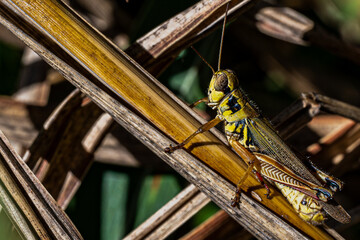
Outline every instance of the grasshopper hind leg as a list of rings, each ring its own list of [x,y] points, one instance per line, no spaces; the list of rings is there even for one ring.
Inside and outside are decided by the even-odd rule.
[[[249,163],[248,168],[244,175],[241,178],[238,183],[236,187],[235,194],[234,198],[232,199],[231,206],[234,207],[238,206],[240,199],[241,187],[243,183],[247,178],[254,168],[255,164],[255,160],[250,160]]]
[[[232,201],[231,205],[234,207],[238,205],[240,200],[240,198],[241,188],[244,182],[248,177],[251,172],[255,169],[259,169],[260,165],[260,163],[258,159],[242,145],[235,139],[229,138],[229,143],[240,156],[248,165],[248,167],[246,171],[239,181],[236,187],[235,196]]]
[[[258,167],[259,162],[256,158],[251,160],[248,163],[248,168],[244,175],[242,176],[237,185],[235,193],[235,197],[232,200],[231,206],[234,207],[239,205],[240,199],[241,187],[243,183],[247,178],[252,171],[256,172],[255,173],[255,175],[258,180],[265,188],[267,192],[265,195],[269,200],[271,192],[269,188],[265,182],[264,179],[260,173],[257,170],[253,169]]]
[[[255,170],[255,175],[258,180],[263,186],[266,189],[267,193],[265,194],[268,200],[269,198],[270,200],[270,196],[271,192],[269,188],[265,182],[263,177],[262,176],[259,172]]]
[[[343,182],[336,178],[331,176],[317,168],[309,159],[306,164],[317,178],[328,188],[334,192],[341,191],[343,187]]]

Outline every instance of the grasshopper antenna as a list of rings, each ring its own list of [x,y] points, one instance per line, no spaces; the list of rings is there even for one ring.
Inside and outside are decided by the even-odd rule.
[[[191,47],[194,51],[203,61],[204,62],[209,66],[213,73],[214,74],[215,74],[215,70],[214,69],[202,56],[192,45]]]
[[[229,1],[226,6],[226,9],[224,19],[222,30],[221,40],[220,45],[219,55],[218,62],[218,72],[220,69],[221,61],[222,51],[223,43],[225,28],[227,17],[228,9],[229,5]]]

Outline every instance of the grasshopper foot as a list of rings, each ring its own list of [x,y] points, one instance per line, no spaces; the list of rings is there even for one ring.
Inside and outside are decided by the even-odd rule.
[[[235,195],[233,199],[232,198],[231,206],[234,207],[238,207],[240,202],[240,190],[238,187],[235,192]]]
[[[180,144],[173,146],[170,144],[169,147],[167,147],[163,150],[167,153],[173,153],[174,151],[179,149],[182,148],[183,145]]]
[[[238,199],[235,197],[234,197],[231,202],[231,206],[234,207],[238,207],[239,205],[239,199]]]
[[[268,199],[272,198],[270,196],[270,191],[265,194],[263,195],[265,195],[267,199]]]
[[[177,149],[175,148],[170,144],[168,148],[167,146],[164,150],[164,152],[169,153],[171,153],[175,151]]]

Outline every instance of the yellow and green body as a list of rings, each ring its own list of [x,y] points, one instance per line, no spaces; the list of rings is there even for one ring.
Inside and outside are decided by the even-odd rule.
[[[171,146],[165,150],[171,152],[182,147],[196,135],[208,130],[223,121],[225,125],[225,133],[230,144],[233,148],[248,165],[249,167],[246,173],[242,177],[239,182],[234,200],[233,205],[238,205],[241,184],[245,181],[250,172],[254,171],[258,177],[264,178],[277,187],[287,199],[302,219],[315,225],[322,224],[327,213],[337,220],[344,223],[349,222],[350,216],[340,207],[336,207],[332,199],[334,192],[342,189],[342,182],[322,172],[313,166],[311,172],[299,158],[287,145],[280,137],[273,128],[268,120],[262,116],[256,106],[247,96],[239,86],[238,79],[232,70],[219,70],[213,74],[208,91],[208,97],[195,103],[205,102],[209,106],[217,110],[217,117],[201,127],[194,133],[177,146]],[[263,179],[259,180],[263,183]]]

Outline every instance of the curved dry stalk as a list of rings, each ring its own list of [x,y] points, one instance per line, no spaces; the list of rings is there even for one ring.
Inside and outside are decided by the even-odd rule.
[[[124,240],[153,239],[164,239],[195,214],[211,200],[203,193],[198,190],[195,186],[191,184],[183,190],[176,196],[154,214],[144,222],[132,232],[124,238]]]
[[[100,140],[104,137],[113,121],[110,115],[101,116],[101,120],[94,125],[98,115],[101,114],[98,108],[93,102],[89,102],[80,106],[81,99],[72,93],[52,114],[44,124],[43,128],[29,149],[24,155],[24,159],[33,170],[55,199],[56,197],[60,205],[65,208],[76,191],[79,186],[82,179],[92,162],[93,154]],[[160,30],[153,30],[141,38],[126,51],[128,54],[132,55],[155,76],[166,67],[171,61],[165,60],[175,56],[172,52],[180,50],[178,39],[183,39],[182,35],[189,35],[189,29],[185,28],[183,24],[177,25],[177,28],[169,27],[180,18],[176,16],[161,25]],[[234,5],[231,13],[238,13],[246,8],[244,6],[251,5],[253,2],[248,0]],[[204,4],[199,4],[195,11],[199,17],[189,17],[194,15],[191,11],[184,14],[188,16],[190,23],[204,16],[203,12],[199,11]],[[97,134],[93,140],[84,136],[91,129],[96,129]],[[203,31],[198,28],[198,31],[192,33],[195,39],[201,37]],[[210,29],[206,20],[201,26],[206,26],[206,29]],[[167,54],[158,54],[154,49],[163,53],[167,51]],[[190,44],[189,41],[182,41],[182,44]],[[212,24],[214,27],[218,20]],[[168,63],[163,65],[164,60]],[[166,29],[166,31],[161,31],[161,29]]]
[[[6,138],[0,130],[0,173],[1,193],[2,199],[1,204],[6,210],[11,211],[10,215],[16,214],[16,211],[21,212],[26,222],[21,221],[19,228],[23,234],[30,234],[29,238],[37,236],[33,239],[82,239],[80,234],[66,215],[58,206],[55,201],[41,184],[28,167],[15,152]],[[4,193],[12,202],[16,209],[6,209],[9,205],[9,201],[4,203]],[[19,223],[19,218],[15,219],[15,225]]]

